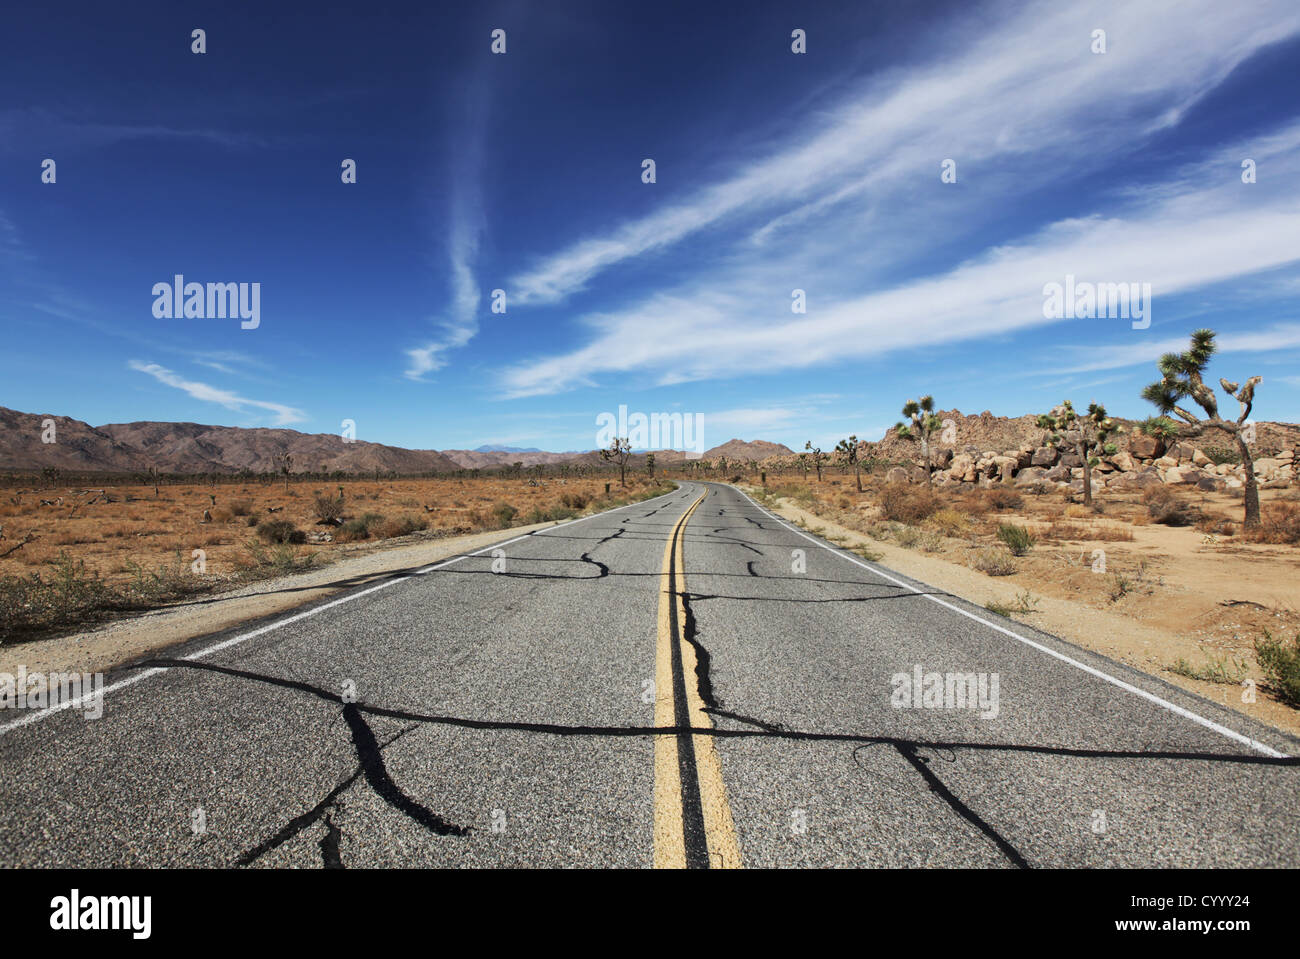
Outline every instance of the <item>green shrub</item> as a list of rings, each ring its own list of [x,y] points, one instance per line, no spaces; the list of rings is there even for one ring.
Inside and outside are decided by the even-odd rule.
[[[1275,640],[1266,628],[1263,637],[1255,642],[1256,657],[1268,684],[1281,700],[1293,706],[1300,707],[1300,632],[1290,645],[1281,640]]]
[[[381,514],[371,512],[364,514],[360,517],[344,522],[335,535],[335,540],[345,542],[368,539],[372,535],[372,531],[385,522],[385,517]]]
[[[509,526],[516,515],[518,511],[514,506],[502,501],[500,501],[493,506],[491,510],[492,515],[501,527]]]
[[[1023,556],[1035,545],[1035,538],[1026,527],[1011,523],[1000,523],[997,529],[996,536],[1011,552],[1015,556]]]

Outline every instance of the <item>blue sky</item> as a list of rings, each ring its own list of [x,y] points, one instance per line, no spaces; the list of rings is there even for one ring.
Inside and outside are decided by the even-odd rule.
[[[1152,412],[1137,396],[1159,356],[1201,325],[1220,331],[1214,378],[1262,375],[1255,418],[1300,421],[1300,7],[1291,0],[1054,3],[554,3],[244,4],[21,5],[7,13],[0,58],[0,302],[5,359],[0,405],[91,421],[172,420],[333,432],[351,418],[361,439],[417,448],[460,448],[492,443],[559,449],[592,448],[601,411],[701,412],[706,447],[739,437],[828,446],[850,432],[877,439],[907,398],[931,391],[940,407],[1008,415],[1043,411],[1065,398],[1135,418]],[[180,273],[189,281],[261,283],[260,326],[244,331],[237,319],[154,317],[152,287]],[[1071,275],[1082,281],[1151,283],[1150,328],[1119,318],[1045,319],[1043,287]],[[343,158],[357,161],[357,183],[340,182]],[[192,29],[206,30],[207,53],[191,53]],[[43,159],[56,160],[57,182],[41,183]],[[791,313],[792,290],[805,290],[807,313]],[[495,28],[506,30],[506,54],[490,52]],[[794,29],[806,30],[807,53],[790,51]],[[1244,158],[1256,161],[1257,183],[1241,182]],[[642,183],[643,159],[656,161],[656,183]],[[506,313],[492,313],[492,290],[505,290]],[[940,180],[944,160],[956,161],[956,183]],[[1095,29],[1106,30],[1106,53],[1092,53]]]

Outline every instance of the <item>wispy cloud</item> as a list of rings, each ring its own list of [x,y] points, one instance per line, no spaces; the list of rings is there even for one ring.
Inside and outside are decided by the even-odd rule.
[[[467,131],[466,144],[457,146],[458,152],[450,179],[453,192],[449,198],[451,227],[445,243],[451,290],[451,307],[448,314],[436,322],[441,334],[419,346],[405,350],[409,363],[404,375],[409,379],[423,381],[427,375],[446,366],[448,353],[469,343],[479,332],[478,313],[481,297],[475,270],[481,238],[486,228],[478,173],[482,163],[490,98],[487,80],[481,70],[474,85],[475,93],[462,104],[463,123],[456,125],[459,131]]]
[[[272,414],[274,425],[288,425],[306,420],[307,416],[302,410],[282,404],[246,398],[236,393],[194,380],[188,380],[170,370],[155,363],[132,360],[127,365],[132,369],[149,375],[162,384],[183,391],[193,399],[217,404],[227,409],[244,414],[262,411]]]
[[[983,11],[971,20],[953,17],[933,63],[872,80],[810,132],[806,117],[795,118],[790,146],[739,168],[733,177],[700,188],[694,195],[600,235],[585,238],[543,258],[510,281],[515,303],[555,302],[586,286],[596,275],[624,261],[669,246],[742,213],[774,212],[752,239],[765,242],[774,232],[826,213],[852,199],[869,202],[883,190],[912,190],[919,181],[937,181],[940,159],[953,157],[970,170],[1021,160],[1014,174],[1022,190],[1026,179],[1060,178],[1072,168],[1100,166],[1106,158],[1167,126],[1259,48],[1300,31],[1300,12],[1286,0],[1268,0],[1247,19],[1212,1],[1150,0],[1140,4],[1031,4],[1004,7],[1015,12],[998,22]],[[1089,52],[1090,30],[1102,22],[1110,33],[1111,49],[1102,56]]]
[[[937,260],[932,247],[970,232],[1007,202],[1017,202],[1039,182],[1059,197],[1063,183],[1103,159],[1116,163],[1216,85],[1239,63],[1266,44],[1300,33],[1300,9],[1269,1],[1267,16],[1248,21],[1213,3],[1155,3],[1027,6],[1013,19],[988,28],[969,54],[890,77],[888,89],[839,109],[827,130],[694,197],[601,237],[564,249],[514,281],[537,302],[561,299],[622,259],[678,240],[744,208],[773,212],[757,230],[729,243],[726,231],[714,231],[721,262],[689,271],[648,298],[579,317],[581,344],[566,354],[528,360],[500,374],[507,396],[537,396],[597,384],[602,375],[638,373],[659,385],[827,364],[914,348],[999,336],[1056,322],[1043,317],[1042,285],[1072,275],[1097,281],[1151,283],[1158,309],[1174,293],[1211,287],[1300,260],[1300,125],[1293,124],[1249,144],[1230,144],[1148,189],[1117,191],[1078,215],[1044,223],[955,263]],[[939,158],[956,155],[967,172],[995,156],[1006,180],[945,192],[938,179]],[[1239,179],[1241,156],[1255,156],[1270,175],[1248,188]],[[1110,53],[1090,55],[1087,35],[1100,22],[1109,30]],[[787,298],[792,285],[808,289],[808,315],[792,316]],[[891,277],[871,261],[896,257],[901,247],[916,255]],[[809,222],[771,242],[788,214]],[[880,208],[882,213],[864,234],[860,219]]]
[[[1132,342],[1102,346],[1072,346],[1066,348],[1076,355],[1089,357],[1085,361],[1059,368],[1057,374],[1069,374],[1152,364],[1166,353],[1185,351],[1188,347],[1188,335],[1157,340],[1136,339]],[[1226,333],[1216,337],[1217,352],[1221,354],[1242,353],[1271,353],[1279,350],[1300,348],[1300,323],[1280,323],[1263,330]]]

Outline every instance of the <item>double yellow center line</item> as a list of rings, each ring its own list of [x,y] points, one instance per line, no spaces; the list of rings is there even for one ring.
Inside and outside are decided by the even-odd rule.
[[[689,730],[713,728],[698,691],[696,651],[685,635],[684,535],[688,520],[706,496],[700,495],[676,523],[665,547],[658,614],[655,692],[655,727],[682,730],[655,736],[654,833],[654,867],[659,868],[739,868],[743,865],[713,739]]]

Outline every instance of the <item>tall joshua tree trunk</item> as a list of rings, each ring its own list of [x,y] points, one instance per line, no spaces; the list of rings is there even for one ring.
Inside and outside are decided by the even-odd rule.
[[[1260,509],[1258,485],[1253,466],[1253,456],[1239,428],[1234,435],[1245,473],[1244,480],[1245,487],[1244,506],[1244,527],[1249,528],[1257,528],[1260,524]]]

